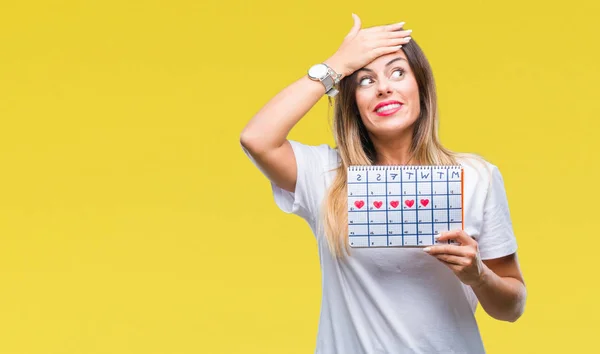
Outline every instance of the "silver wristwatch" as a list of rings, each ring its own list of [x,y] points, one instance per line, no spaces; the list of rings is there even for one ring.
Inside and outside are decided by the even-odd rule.
[[[336,96],[339,92],[336,88],[336,86],[339,82],[342,75],[337,73],[332,69],[324,63],[320,63],[312,66],[308,71],[308,76],[311,80],[316,81],[320,81],[325,87],[326,94],[331,97]]]

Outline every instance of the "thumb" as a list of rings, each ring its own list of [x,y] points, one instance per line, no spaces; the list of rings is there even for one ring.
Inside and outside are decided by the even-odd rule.
[[[352,13],[352,15],[354,22],[353,26],[350,31],[346,37],[354,36],[360,31],[361,27],[361,21],[359,17],[356,14]]]

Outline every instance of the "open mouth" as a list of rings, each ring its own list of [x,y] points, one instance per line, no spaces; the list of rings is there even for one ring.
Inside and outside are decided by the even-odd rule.
[[[385,101],[387,102],[382,102],[378,104],[375,108],[374,112],[379,116],[388,116],[393,114],[402,109],[403,103],[402,103],[398,101]]]

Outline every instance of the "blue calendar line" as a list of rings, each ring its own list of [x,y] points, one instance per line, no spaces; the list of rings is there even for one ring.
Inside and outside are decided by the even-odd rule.
[[[362,223],[350,223],[349,226],[358,225],[383,225],[387,224],[392,225],[409,224],[447,224],[448,222],[449,221],[437,222],[428,222],[430,221],[425,222],[421,221],[422,222],[404,222],[400,221],[402,222],[382,222]],[[450,223],[460,223],[463,221],[459,220],[454,220],[456,221],[450,221]]]
[[[368,192],[368,173],[369,173],[367,170],[367,174],[366,188]],[[369,209],[367,206],[367,220],[369,220]],[[370,236],[367,235],[368,239],[368,244],[372,243],[370,241]],[[370,233],[370,227],[368,224],[367,228],[368,233]]]
[[[410,180],[410,181],[403,182],[399,181],[395,181],[387,183],[385,181],[381,182],[375,182],[371,181],[367,182],[347,182],[348,185],[359,184],[365,184],[363,185],[370,184],[401,184],[410,182],[411,183],[415,182],[414,180]],[[423,180],[419,181],[415,181],[418,183],[427,183],[431,182],[438,183],[445,183],[448,181],[444,180],[436,180],[434,181],[430,180]],[[454,182],[459,183],[462,181],[458,180],[450,180],[447,182]]]
[[[402,229],[402,244],[404,244],[404,225],[403,222],[401,227]],[[403,181],[403,173],[400,173],[400,183],[404,182]],[[401,220],[403,220],[403,208],[400,208],[401,212]],[[415,196],[416,198],[416,195]],[[386,206],[387,208],[387,205]]]
[[[388,195],[386,195],[386,220],[388,220],[388,212],[387,208],[388,202]],[[386,221],[386,229],[389,234],[389,226]],[[387,243],[389,244],[389,236],[387,239]],[[387,173],[386,175],[386,184],[387,182]]]
[[[358,195],[350,194],[347,196],[353,198],[378,197],[395,197],[405,196],[408,197],[422,197],[443,196],[453,196],[462,195],[459,193],[441,193],[437,194],[401,194],[403,195],[397,194],[388,194]]]
[[[350,235],[347,237],[352,238],[366,237],[370,236],[374,237],[395,236],[415,236],[419,237],[430,236],[434,236],[440,234],[438,233],[433,233],[435,234],[427,233],[418,234],[410,233],[411,234],[406,233],[402,235],[400,234],[383,235],[385,234],[361,235]]]
[[[362,235],[349,235],[349,238],[364,237],[368,237],[366,236],[373,237],[382,237],[387,236],[389,241],[389,236],[416,236],[421,237],[430,236],[434,236],[438,234],[425,233],[419,234],[408,234],[406,233],[402,235],[398,234],[394,234],[386,235],[382,234]]]
[[[424,237],[428,236],[429,237],[433,237],[439,234],[434,234],[428,233],[426,234],[406,234],[402,235],[398,234],[385,235],[381,234],[367,235],[350,235],[349,237],[350,239],[354,238],[365,237],[369,236],[372,237],[382,237],[387,236],[388,238],[388,243],[390,235],[391,237],[398,236],[396,237],[405,236],[409,236]]]
[[[433,185],[433,177],[431,180],[431,188],[432,192],[434,190]],[[430,209],[433,211],[431,211],[432,217],[432,221],[434,218],[434,208]],[[434,239],[432,234],[432,242],[434,242]]]
[[[446,190],[449,190],[449,185],[448,174],[446,174],[446,181],[447,187],[448,189]],[[448,210],[447,217],[448,220],[450,220],[450,210]],[[448,230],[450,230],[450,222],[448,222]],[[462,201],[461,203],[461,208],[462,206]],[[462,193],[462,189],[461,187],[461,191]]]

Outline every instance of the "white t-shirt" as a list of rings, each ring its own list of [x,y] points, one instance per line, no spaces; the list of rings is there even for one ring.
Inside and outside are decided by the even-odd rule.
[[[365,248],[351,249],[351,255],[339,260],[330,254],[319,216],[322,202],[336,172],[331,170],[339,165],[339,157],[336,150],[327,145],[309,146],[290,140],[297,162],[297,178],[295,194],[288,192],[271,183],[275,201],[282,211],[298,215],[307,221],[316,237],[322,273],[322,300],[315,354],[470,353],[481,353],[485,352],[474,314],[478,301],[471,288],[463,284],[449,268],[420,248]],[[464,209],[465,231],[477,240],[482,259],[493,259],[516,253],[517,246],[513,231],[502,177],[497,167],[487,162],[485,166],[475,161],[458,160],[464,167]],[[246,151],[252,162],[256,163]]]

